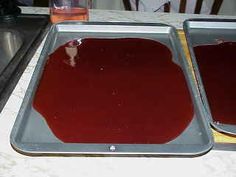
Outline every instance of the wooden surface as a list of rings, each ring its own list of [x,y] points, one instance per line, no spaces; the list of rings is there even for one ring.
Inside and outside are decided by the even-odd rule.
[[[236,137],[227,135],[216,131],[212,129],[213,134],[214,138],[214,141],[217,143],[236,143]],[[187,44],[184,32],[181,30],[178,31],[178,32],[181,43],[183,47],[184,52],[186,56],[189,66],[190,67],[192,68],[192,64],[190,55]],[[194,80],[196,80],[193,72],[193,68],[192,71],[192,72]]]

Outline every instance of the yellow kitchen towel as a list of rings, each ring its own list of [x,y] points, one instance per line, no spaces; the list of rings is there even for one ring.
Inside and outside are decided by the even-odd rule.
[[[216,131],[212,129],[213,134],[214,138],[214,141],[217,143],[236,143],[236,137],[227,135]],[[184,32],[183,30],[178,30],[179,37],[182,45],[183,47],[184,52],[186,56],[189,66],[190,67],[192,71],[193,76],[194,80],[195,78],[193,71],[192,65],[191,58],[188,47]]]

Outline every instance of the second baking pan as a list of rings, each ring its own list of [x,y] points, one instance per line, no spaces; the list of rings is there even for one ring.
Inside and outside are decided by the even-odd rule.
[[[191,19],[184,22],[184,27],[193,65],[197,80],[203,103],[204,103],[208,116],[210,122],[213,127],[220,132],[222,132],[233,135],[236,135],[236,126],[234,122],[236,114],[235,113],[235,90],[231,90],[235,87],[236,82],[235,77],[232,73],[236,69],[233,63],[233,58],[235,61],[235,51],[231,52],[236,41],[236,20],[228,20],[224,19],[220,20],[216,19]],[[207,57],[203,59],[203,54],[198,54],[199,52],[204,52]],[[205,47],[205,52],[200,50],[204,49]],[[222,59],[219,62],[218,59]],[[206,72],[211,72],[207,74]],[[198,63],[201,62],[202,64]]]
[[[33,76],[22,106],[12,131],[11,136],[11,143],[14,148],[20,152],[30,155],[79,155],[83,154],[98,155],[120,155],[131,156],[135,155],[160,156],[166,155],[179,156],[194,156],[203,154],[209,151],[212,147],[212,138],[209,127],[205,120],[204,113],[200,98],[194,83],[190,67],[189,67],[182,51],[176,31],[173,27],[159,24],[138,24],[116,23],[78,23],[67,22],[54,25],[49,34]],[[90,119],[83,119],[84,114],[80,114],[78,118],[83,121],[79,122],[77,131],[72,127],[75,137],[77,132],[85,131],[95,133],[81,134],[82,138],[87,138],[83,141],[73,141],[73,133],[68,139],[55,135],[52,130],[52,126],[47,124],[43,116],[37,111],[33,105],[38,84],[42,84],[43,79],[41,78],[48,56],[59,48],[67,42],[75,39],[79,42],[86,38],[96,38],[95,42],[101,39],[106,41],[115,40],[132,41],[132,38],[141,38],[156,41],[169,48],[173,56],[171,62],[177,64],[178,67],[182,69],[188,88],[192,102],[193,110],[192,118],[185,129],[175,138],[169,141],[162,143],[152,143],[155,141],[146,141],[145,134],[153,130],[157,127],[163,128],[155,124],[144,127],[151,118],[143,116],[141,123],[136,124],[138,120],[131,118],[125,119],[121,116],[116,118],[110,117],[105,118],[100,116],[103,122],[97,121],[99,115],[106,114],[107,110],[102,107],[102,102],[99,102],[98,106],[102,110],[87,107],[83,104],[82,109],[85,113],[88,108],[95,115]],[[109,68],[110,65],[101,67],[98,72],[94,70],[95,65],[89,65],[89,75],[97,74],[93,76],[104,83],[99,74],[109,70],[111,75],[106,75],[106,77],[113,77],[120,71],[120,67],[124,68],[127,64],[123,65],[118,64]],[[163,137],[164,133],[173,131],[173,127],[177,126],[179,120],[173,119],[163,130]],[[137,70],[144,68],[144,73],[149,73],[151,68],[145,68],[147,63],[144,59],[142,64],[134,62],[133,64]],[[168,110],[168,113],[178,114],[178,106],[182,105],[181,100],[174,109]],[[96,104],[100,100],[91,98],[84,101],[92,105]],[[168,83],[173,90],[177,90],[182,85],[175,85]],[[128,97],[132,97],[132,90],[137,89],[130,85]],[[97,62],[104,61],[101,52],[99,57],[95,56]],[[143,83],[134,83],[139,85],[141,89],[145,87],[147,80]],[[131,130],[138,130],[131,132],[132,136],[128,133],[126,138],[123,133]],[[144,57],[148,56],[148,53],[137,51]],[[95,91],[104,89],[103,85],[99,85]],[[89,85],[85,87],[85,91],[91,87],[91,82],[87,82]],[[115,95],[120,93],[118,89],[110,94]],[[108,85],[114,84],[115,79],[111,79]],[[95,46],[90,46],[93,50],[89,51],[93,52],[97,50]],[[129,73],[129,69],[124,69],[121,73]],[[169,82],[167,79],[164,83],[156,83],[160,86]],[[62,129],[68,126],[66,121],[65,124],[61,124]],[[151,100],[142,98],[148,105]],[[86,68],[88,63],[86,61],[81,68]],[[109,46],[99,51],[110,50]],[[61,84],[66,84],[66,80],[61,79]],[[92,128],[95,127],[105,127],[97,130]],[[66,128],[65,134],[72,130]],[[82,94],[77,99],[84,99]],[[155,136],[162,137],[162,132]],[[143,111],[142,114],[148,115],[148,112]],[[95,97],[100,98],[100,96],[92,93]],[[155,117],[152,119],[163,119],[160,117]],[[136,101],[129,106],[132,108]],[[44,102],[43,107],[49,103]],[[166,67],[162,67],[164,73]],[[134,79],[136,76],[131,73]],[[68,121],[72,119],[68,116]],[[117,140],[111,139],[113,136]],[[116,61],[120,60],[121,55]],[[143,45],[135,43],[134,45]],[[96,79],[92,84],[98,81]],[[60,101],[66,101],[66,98]],[[123,103],[118,104],[121,107]],[[65,86],[71,87],[69,84]],[[50,114],[52,110],[47,112]],[[140,74],[139,77],[144,77]],[[105,134],[101,135],[102,131]],[[111,57],[118,57],[113,55]],[[171,94],[167,92],[166,95]],[[134,98],[139,96],[137,94]],[[129,54],[130,57],[134,56]],[[84,50],[90,50],[85,48]]]

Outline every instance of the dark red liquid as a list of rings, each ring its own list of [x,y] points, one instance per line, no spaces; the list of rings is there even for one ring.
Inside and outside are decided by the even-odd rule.
[[[210,45],[198,46],[194,48],[195,53],[201,76],[206,93],[209,104],[214,121],[225,124],[232,124],[236,125],[236,42],[226,42],[216,45]]]
[[[146,39],[133,39],[129,38],[117,39],[88,39],[82,39],[82,43],[78,47],[78,54],[76,58],[76,66],[72,67],[68,63],[69,58],[65,52],[65,48],[68,44],[60,47],[49,57],[33,103],[36,110],[43,115],[52,131],[58,138],[64,142],[79,143],[131,143],[149,144],[164,143],[174,139],[183,132],[193,118],[193,107],[184,76],[180,67],[173,63],[171,51],[166,47],[158,42]]]

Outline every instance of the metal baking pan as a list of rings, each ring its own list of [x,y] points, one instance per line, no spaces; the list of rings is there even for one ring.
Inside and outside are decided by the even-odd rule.
[[[189,19],[191,20],[186,20],[184,23],[184,29],[186,36],[188,44],[195,73],[199,89],[204,106],[206,110],[208,119],[211,124],[213,128],[220,132],[226,133],[232,135],[236,135],[236,127],[235,125],[223,124],[218,122],[214,122],[211,113],[209,105],[207,99],[207,97],[201,77],[201,74],[199,70],[196,58],[194,52],[193,48],[196,46],[210,44],[217,44],[217,40],[219,39],[223,41],[236,41],[236,20],[220,19]]]
[[[195,156],[204,154],[212,148],[213,142],[209,125],[206,121],[201,101],[193,80],[190,67],[188,65],[182,50],[175,28],[166,25],[158,24],[102,23],[96,23],[64,22],[53,26],[50,31],[33,75],[22,105],[13,128],[10,139],[12,147],[19,152],[28,155],[95,155],[128,156],[180,156]],[[173,62],[177,63],[182,68],[188,84],[194,107],[194,118],[182,134],[175,139],[165,144],[93,144],[71,143],[64,143],[55,137],[40,114],[33,108],[32,103],[33,97],[41,76],[47,56],[51,53],[58,47],[67,42],[76,38],[82,38],[90,36],[88,37],[113,38],[135,37],[152,39],[160,42],[167,46],[171,49],[173,57]]]
[[[19,79],[30,60],[44,37],[50,26],[49,19],[49,15],[25,14],[21,14],[15,19],[8,19],[9,17],[4,20],[4,17],[0,17],[0,42],[1,40],[0,49],[0,113],[3,108],[16,85]]]

